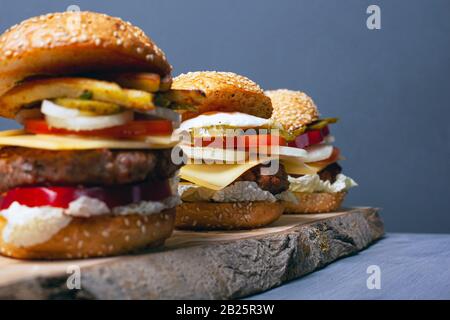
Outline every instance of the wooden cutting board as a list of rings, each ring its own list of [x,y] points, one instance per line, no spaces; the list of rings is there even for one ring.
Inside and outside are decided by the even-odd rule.
[[[110,258],[50,262],[38,261],[23,261],[0,257],[0,299],[78,299],[82,298],[95,299],[226,299],[242,297],[269,289],[322,267],[341,257],[347,256],[363,249],[384,235],[384,226],[376,208],[360,207],[345,209],[337,213],[306,215],[285,215],[275,223],[268,227],[250,231],[226,232],[187,232],[176,231],[172,237],[167,240],[164,247],[133,255]],[[82,285],[80,290],[72,287],[78,284]]]

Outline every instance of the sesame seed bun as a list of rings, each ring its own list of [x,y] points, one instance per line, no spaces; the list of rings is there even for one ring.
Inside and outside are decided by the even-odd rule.
[[[162,77],[168,77],[172,69],[164,54],[142,30],[120,19],[103,14],[88,12],[65,12],[54,13],[32,18],[12,27],[0,36],[0,95],[2,95],[18,82],[26,78],[39,75],[57,76],[73,74],[130,71],[143,71],[157,73]]]
[[[284,89],[277,89],[279,90],[265,91],[266,95],[271,99],[273,107],[272,119],[281,124],[288,131],[293,132],[311,123],[319,118],[319,112],[313,100],[303,92]]]
[[[187,111],[183,113],[183,121],[197,116],[203,113],[212,111],[239,112],[245,113],[263,118],[270,118],[272,111],[272,105],[270,99],[266,96],[261,88],[257,84],[246,77],[229,72],[204,71],[202,72],[191,72],[177,76],[173,81],[172,89],[196,90],[200,90],[204,92],[206,96],[205,102],[200,106],[198,112]]]
[[[175,217],[175,209],[168,209],[157,214],[143,215],[138,214],[124,215],[109,215],[86,218],[73,218],[69,224],[58,232],[47,241],[43,243],[27,247],[18,247],[10,243],[5,243],[2,236],[0,236],[0,253],[6,256],[22,259],[69,259],[110,256],[117,255],[141,249],[162,245],[167,238],[172,234]],[[2,235],[6,222],[5,218],[0,218],[0,235]]]
[[[326,193],[322,192],[318,193],[306,193],[298,192],[293,194],[298,198],[298,205],[290,202],[284,202],[285,208],[284,213],[293,214],[322,213],[331,212],[335,211],[339,209],[345,197],[346,192],[330,193]]]
[[[268,225],[280,218],[283,212],[283,205],[279,202],[246,202],[224,203],[198,202],[184,202],[176,208],[176,220],[175,225],[177,229],[204,230],[226,230],[249,229],[261,227]]]

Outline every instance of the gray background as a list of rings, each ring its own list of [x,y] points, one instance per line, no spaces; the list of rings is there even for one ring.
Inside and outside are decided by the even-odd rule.
[[[0,0],[0,30],[29,17],[53,11],[64,11],[68,5],[79,5],[82,10],[99,11],[124,18],[143,28],[167,54],[177,74],[191,70],[217,70],[232,71],[245,75],[259,83],[265,89],[283,87],[302,90],[313,96],[323,116],[338,116],[342,120],[331,129],[347,160],[341,162],[346,172],[361,184],[350,192],[347,204],[381,206],[388,231],[429,232],[450,232],[450,125],[450,1],[399,0],[395,1],[332,0],[288,1],[210,1],[206,0],[176,1],[139,1],[135,0],[95,1],[38,1]],[[371,31],[366,28],[366,9],[369,4],[379,4],[382,12],[382,30]],[[0,120],[0,129],[12,128],[13,122]]]

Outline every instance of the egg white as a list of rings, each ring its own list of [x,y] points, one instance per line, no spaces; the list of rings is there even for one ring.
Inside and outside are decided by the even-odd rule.
[[[217,126],[226,126],[238,128],[253,128],[264,127],[269,126],[270,120],[243,113],[235,112],[216,112],[218,113],[204,114],[196,117],[185,121],[181,123],[180,128],[181,130],[185,130],[187,131],[193,128],[197,128]]]

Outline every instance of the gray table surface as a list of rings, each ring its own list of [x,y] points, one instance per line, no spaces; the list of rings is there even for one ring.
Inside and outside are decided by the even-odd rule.
[[[450,299],[450,234],[395,234],[388,234],[370,247],[356,255],[341,259],[313,273],[269,291],[249,297],[249,299],[274,299],[279,300],[302,299]],[[379,266],[381,289],[368,289],[367,280],[371,275],[367,273],[367,268],[372,265]]]

